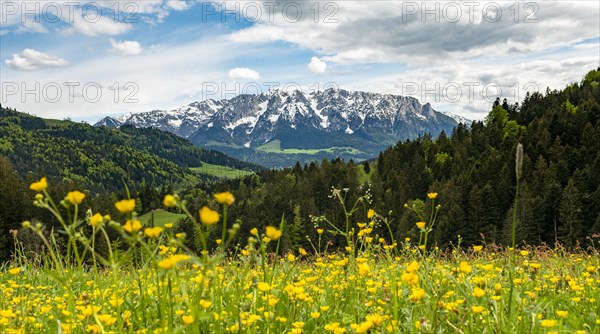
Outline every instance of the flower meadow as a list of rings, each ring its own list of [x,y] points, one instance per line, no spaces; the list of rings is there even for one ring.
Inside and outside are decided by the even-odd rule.
[[[407,209],[415,211],[415,224],[421,232],[419,240],[394,240],[393,236],[374,234],[374,227],[389,224],[386,218],[370,209],[366,217],[354,217],[354,208],[344,209],[347,218],[343,230],[324,221],[317,234],[332,233],[345,237],[347,246],[337,251],[322,252],[320,239],[314,241],[313,249],[298,249],[281,255],[278,245],[286,231],[285,221],[252,230],[246,247],[240,249],[232,244],[241,225],[227,222],[227,208],[235,204],[235,196],[228,192],[213,195],[219,207],[203,207],[195,214],[190,213],[177,195],[166,195],[163,205],[178,209],[196,222],[193,236],[174,232],[173,224],[157,227],[144,226],[137,218],[134,199],[126,198],[114,203],[123,219],[114,219],[101,213],[78,212],[86,194],[78,191],[69,192],[58,205],[47,194],[48,181],[44,178],[30,186],[36,194],[35,205],[50,211],[61,225],[65,243],[59,244],[41,223],[24,222],[23,227],[37,235],[44,244],[42,259],[29,259],[16,241],[15,259],[0,271],[0,333],[400,333],[600,333],[600,258],[595,250],[570,251],[560,248],[510,248],[488,245],[440,250],[427,244],[428,236],[435,226],[435,218],[440,207],[435,205],[436,193],[428,193],[429,214],[407,204]],[[185,238],[196,238],[204,250],[194,255],[184,245]],[[98,240],[104,240],[109,246],[106,252],[95,251]],[[109,231],[119,233],[119,242],[109,239]],[[219,239],[209,238],[220,224]],[[341,199],[340,191],[333,193]]]

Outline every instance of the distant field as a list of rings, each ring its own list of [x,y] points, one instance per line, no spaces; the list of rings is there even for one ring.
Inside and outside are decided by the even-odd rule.
[[[185,217],[185,214],[181,214],[173,213],[160,209],[150,212],[145,214],[139,217],[140,222],[145,226],[150,226],[150,221],[152,217],[152,213],[154,213],[154,226],[163,226],[167,223],[174,223],[181,218]]]
[[[202,167],[193,167],[189,169],[195,172],[201,174],[215,176],[221,178],[234,178],[241,177],[252,174],[254,173],[250,171],[241,170],[225,166],[209,164],[204,162]]]
[[[351,147],[335,147],[329,148],[307,149],[282,149],[280,140],[274,140],[256,148],[257,151],[268,153],[294,154],[317,154],[320,152],[334,153],[335,152],[342,153],[340,152],[351,154],[359,154],[363,152]]]

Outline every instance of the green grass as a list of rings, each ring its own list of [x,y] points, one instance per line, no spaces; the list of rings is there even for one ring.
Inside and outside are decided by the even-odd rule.
[[[83,213],[69,205],[69,219],[65,220],[59,210],[56,215],[67,236],[65,244],[47,238],[42,227],[27,222],[19,233],[36,234],[46,247],[45,253],[36,253],[26,244],[16,242],[14,261],[0,267],[0,333],[244,333],[326,333],[341,334],[418,333],[600,333],[600,271],[599,254],[595,250],[570,252],[561,248],[531,247],[512,250],[494,245],[482,245],[468,249],[458,247],[443,251],[433,248],[427,251],[426,242],[407,239],[395,240],[393,234],[376,234],[372,227],[389,224],[388,218],[372,212],[369,224],[361,217],[353,217],[354,209],[342,208],[348,220],[344,231],[324,218],[334,230],[320,231],[307,250],[294,247],[282,252],[282,242],[290,231],[284,224],[254,229],[252,241],[244,247],[234,247],[247,236],[236,235],[237,227],[226,220],[224,209],[218,208],[222,220],[216,224],[197,222],[194,235],[179,234],[174,228],[152,229],[102,217],[79,219]],[[348,246],[336,252],[327,252],[331,232],[344,236]],[[53,211],[54,206],[45,190],[35,203],[38,207]],[[193,253],[182,242],[187,237],[207,252]],[[222,244],[217,242],[220,225],[232,231]],[[94,247],[94,235],[103,237],[109,247]],[[107,228],[121,235],[118,241],[109,241]],[[419,233],[426,239],[435,219]],[[91,233],[77,228],[83,224],[95,226]],[[344,198],[339,190],[333,191],[342,206]],[[186,210],[184,203],[175,203],[182,210]]]
[[[326,148],[304,149],[300,149],[292,148],[282,149],[280,140],[274,140],[256,148],[256,151],[268,153],[293,154],[308,154],[313,155],[318,154],[323,152],[330,153],[338,153],[357,154],[364,153],[352,147],[334,147]]]
[[[175,223],[181,218],[185,217],[185,214],[181,214],[173,213],[160,209],[158,209],[145,214],[139,217],[138,218],[144,226],[151,226],[150,221],[152,218],[152,214],[154,214],[154,226],[163,226],[167,223]]]
[[[193,167],[189,169],[195,172],[201,174],[215,176],[221,178],[236,178],[246,176],[254,173],[250,171],[241,170],[226,166],[203,163],[203,166],[199,167]]]

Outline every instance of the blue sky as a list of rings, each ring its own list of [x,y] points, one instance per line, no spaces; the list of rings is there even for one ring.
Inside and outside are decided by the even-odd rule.
[[[413,96],[439,110],[452,112],[473,119],[483,119],[497,94],[512,101],[523,99],[527,90],[558,88],[579,80],[586,72],[600,66],[599,4],[595,1],[483,2],[348,1],[232,1],[212,2],[188,0],[120,1],[117,14],[116,1],[95,2],[3,1],[0,7],[0,69],[2,89],[0,98],[3,105],[41,116],[93,122],[103,116],[160,109],[172,109],[205,98],[229,98],[240,93],[262,91],[275,87],[296,87],[308,93],[331,86],[347,89]]]

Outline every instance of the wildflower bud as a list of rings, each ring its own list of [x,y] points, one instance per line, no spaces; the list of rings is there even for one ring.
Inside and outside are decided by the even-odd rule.
[[[36,231],[41,231],[41,230],[43,226],[41,223],[36,223],[35,227]]]
[[[121,229],[121,225],[118,223],[114,221],[110,221],[109,224],[109,226],[113,228],[118,230]]]
[[[251,244],[253,244],[257,242],[257,240],[253,237],[249,237],[248,239],[248,243]]]
[[[111,216],[109,215],[105,215],[103,218],[103,219],[105,222],[109,222],[111,220]]]
[[[234,223],[236,224],[233,224],[232,228],[237,231],[238,230],[240,229],[240,224],[238,223]]]
[[[43,194],[39,193],[35,195],[35,200],[37,201],[41,201],[43,198],[44,197]]]
[[[406,208],[410,207],[409,206],[408,203],[405,203],[404,206]]]
[[[22,224],[23,227],[26,228],[30,228],[31,226],[31,225],[30,221],[24,221]]]
[[[522,172],[523,156],[523,146],[520,142],[517,146],[516,155],[516,162],[515,166],[516,178],[520,180]]]

